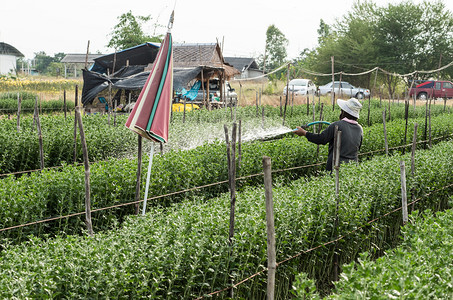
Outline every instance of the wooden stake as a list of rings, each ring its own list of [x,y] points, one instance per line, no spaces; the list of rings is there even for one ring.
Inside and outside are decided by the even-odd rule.
[[[333,161],[335,173],[335,184],[336,206],[336,211],[334,229],[338,237],[337,229],[338,231],[339,217],[338,213],[339,209],[339,176],[340,160],[341,138],[341,134],[342,132],[338,130],[338,126],[335,126],[334,145],[334,157]],[[337,249],[338,242],[335,242],[334,253],[334,281],[339,281],[339,256],[336,249]]]
[[[242,128],[241,120],[239,120],[238,133],[238,162],[237,167],[239,171],[240,169],[242,157],[242,149],[241,151],[242,145],[242,136],[241,138],[242,132],[241,134]]]
[[[384,109],[382,113],[383,121],[384,141],[385,139],[385,150],[387,157],[389,153],[388,146],[387,134],[386,127],[386,110]]]
[[[412,145],[411,162],[411,171],[412,175],[415,175],[415,155],[417,139],[417,133],[418,125],[416,122],[414,125],[414,132]]]
[[[20,130],[20,121],[21,107],[22,97],[21,99],[20,93],[17,93],[18,108],[17,113],[17,131],[19,134]]]
[[[85,206],[86,222],[88,233],[89,235],[93,236],[93,232],[91,216],[91,211],[90,188],[90,169],[88,157],[88,152],[87,147],[81,115],[80,111],[80,107],[76,107],[76,118],[78,122],[80,133],[80,137],[81,141],[84,160],[85,176]]]
[[[405,165],[404,161],[400,161],[401,179],[401,183],[402,203],[402,210],[403,220],[403,224],[406,224],[408,220],[407,200],[406,183]]]
[[[266,127],[265,126],[265,109],[263,105],[262,107],[262,128]]]
[[[424,136],[424,140],[426,141],[427,139],[428,122],[428,101],[426,101],[425,110],[425,119]],[[426,148],[426,142],[425,143],[425,150]]]
[[[431,112],[429,108],[428,115],[428,119],[429,119],[428,121],[429,127],[428,131],[429,135],[429,148],[433,147],[432,146],[432,139],[431,124]]]
[[[64,115],[66,121],[67,118],[67,110],[66,95],[66,91],[65,89],[63,94],[64,108]]]
[[[332,78],[332,84],[331,99],[331,103],[333,108],[333,112],[335,109],[335,93],[334,86],[335,86],[334,82],[335,78],[334,73],[334,56],[331,56],[331,60]]]
[[[77,161],[77,116],[78,98],[78,85],[76,85],[75,88],[75,110],[74,133],[74,153],[73,157],[74,159],[74,163],[78,162]]]
[[[140,192],[141,182],[142,162],[142,136],[138,134],[138,152],[137,159],[138,157],[137,168],[137,179],[136,183],[135,200],[136,201],[135,206],[135,215],[139,215],[139,208]]]
[[[37,127],[38,136],[39,142],[39,148],[40,160],[41,172],[44,168],[44,160],[43,145],[43,141],[40,122],[39,116],[38,105],[38,96],[36,96],[35,99],[35,105],[34,116],[36,121]]]
[[[370,123],[370,113],[371,99],[371,95],[369,95],[368,104],[368,111],[367,124],[368,126],[372,125]]]
[[[183,104],[183,123],[185,123],[186,115],[186,100],[184,97]]]
[[[285,125],[286,111],[288,102],[289,94],[289,82],[290,68],[290,64],[288,64],[287,67],[287,82],[286,87],[287,87],[286,91],[286,96],[284,109],[283,118],[283,126]]]
[[[272,184],[271,161],[271,157],[264,156],[263,159],[264,181],[265,187],[266,211],[267,237],[267,245],[268,267],[267,294],[267,299],[272,300],[274,299],[276,264],[275,234],[273,205]]]
[[[407,137],[408,118],[409,106],[409,101],[407,100],[405,100],[405,131],[403,145],[406,145]],[[403,155],[405,152],[405,147],[403,147]]]

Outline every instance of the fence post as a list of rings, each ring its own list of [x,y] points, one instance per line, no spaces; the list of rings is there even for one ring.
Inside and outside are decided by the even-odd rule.
[[[418,125],[416,122],[414,125],[414,133],[412,146],[411,161],[411,171],[412,175],[415,175],[415,154],[417,139],[417,133]]]
[[[21,93],[17,93],[18,106],[17,115],[17,132],[20,132],[20,121],[21,105],[22,100],[20,94]]]
[[[409,101],[407,100],[405,100],[405,131],[403,145],[406,145],[407,137],[408,118],[409,108]],[[404,154],[406,149],[404,146],[403,149],[402,153]]]
[[[385,152],[387,156],[389,155],[389,151],[387,135],[386,126],[386,109],[384,109],[382,113],[383,121],[384,140],[385,142]]]
[[[370,114],[371,98],[371,94],[369,95],[368,104],[368,112],[367,121],[367,125],[370,126]]]
[[[432,146],[432,138],[431,123],[431,112],[429,108],[428,114],[429,122],[428,121],[429,125],[429,130],[428,128],[429,136],[429,148],[433,147]]]
[[[139,208],[140,192],[141,182],[142,162],[142,136],[138,134],[138,150],[137,161],[138,159],[137,166],[137,179],[136,183],[135,200],[136,201],[135,206],[135,215],[139,215]]]
[[[268,266],[267,294],[267,300],[273,300],[274,298],[275,282],[276,264],[275,235],[273,205],[272,184],[271,161],[271,157],[263,156],[264,181],[265,187],[266,209],[267,236],[267,244]]]
[[[408,220],[407,200],[406,184],[406,180],[405,167],[404,161],[400,161],[401,179],[401,183],[402,203],[402,210],[403,220],[403,224],[406,224]]]
[[[78,121],[80,133],[80,137],[81,141],[84,160],[85,176],[85,206],[86,222],[88,234],[92,236],[93,232],[91,216],[91,211],[90,188],[90,169],[88,157],[88,153],[86,141],[83,126],[81,115],[79,107],[76,107],[76,120]]]
[[[78,85],[76,85],[75,88],[75,113],[74,118],[75,116],[74,125],[74,158],[74,163],[78,162],[77,161],[77,116],[78,98]]]
[[[44,168],[44,160],[43,145],[43,141],[41,128],[39,116],[38,105],[38,95],[37,97],[36,95],[35,100],[34,117],[36,121],[38,135],[39,143],[40,164],[41,170],[45,169]]]
[[[290,64],[288,64],[287,67],[287,81],[286,88],[287,86],[286,92],[285,103],[283,117],[283,121],[282,125],[284,126],[285,124],[286,112],[288,103],[289,93],[289,82]]]
[[[339,177],[340,159],[341,137],[341,131],[338,131],[338,126],[335,126],[334,144],[333,163],[333,167],[335,171],[335,186],[336,208],[335,217],[334,230],[337,236],[338,236],[337,232],[339,223],[339,218],[338,214],[339,208]],[[339,281],[339,255],[336,250],[339,243],[335,242],[334,251],[334,281]]]
[[[66,90],[64,90],[63,97],[64,107],[64,111],[65,121],[67,118],[67,110],[66,95]]]

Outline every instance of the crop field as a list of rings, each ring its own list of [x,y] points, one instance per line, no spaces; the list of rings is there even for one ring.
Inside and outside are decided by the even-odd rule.
[[[94,234],[88,234],[86,222],[86,175],[80,134],[75,127],[74,100],[69,100],[63,107],[60,90],[56,97],[38,102],[40,88],[9,87],[0,82],[0,261],[0,299],[201,299],[215,297],[222,299],[266,299],[268,264],[265,190],[263,175],[263,157],[271,157],[272,189],[276,244],[275,299],[363,298],[378,295],[383,298],[447,298],[452,296],[450,256],[440,259],[441,253],[451,253],[453,170],[453,119],[451,102],[424,102],[414,106],[401,100],[364,99],[359,122],[365,131],[358,164],[340,165],[337,191],[335,176],[325,171],[328,146],[317,146],[291,132],[293,128],[320,119],[330,122],[338,120],[339,110],[329,104],[330,99],[297,97],[285,107],[280,105],[279,85],[259,102],[257,90],[272,89],[260,84],[235,87],[244,93],[238,107],[171,113],[168,144],[157,144],[150,175],[146,214],[137,213],[144,200],[150,141],[143,142],[142,172],[137,185],[138,161],[138,136],[124,126],[127,114],[85,114],[82,118],[88,153],[91,221]],[[225,131],[232,137],[233,125],[240,130],[234,144],[235,181],[230,178]],[[401,162],[406,166],[406,185],[409,219],[407,223],[402,220]],[[234,236],[230,236],[232,186],[228,183],[235,182]],[[73,82],[60,84],[73,98]],[[23,115],[18,115],[18,93],[22,100]],[[321,131],[326,125],[309,129]]]

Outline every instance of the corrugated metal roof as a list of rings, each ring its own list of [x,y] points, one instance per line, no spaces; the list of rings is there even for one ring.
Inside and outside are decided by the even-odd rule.
[[[86,55],[87,54],[68,54],[60,61],[63,63],[85,63]],[[95,58],[105,55],[103,54],[88,54],[88,58],[87,62],[89,63],[93,63]]]
[[[24,57],[24,55],[18,50],[14,47],[6,43],[2,42],[0,42],[0,55],[13,55],[17,57]]]
[[[256,62],[254,58],[238,57],[225,57],[225,61],[234,67],[238,70],[242,72],[249,69],[259,69],[259,67]]]

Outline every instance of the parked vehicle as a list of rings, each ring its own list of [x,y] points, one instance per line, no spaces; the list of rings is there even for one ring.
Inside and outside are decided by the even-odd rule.
[[[340,81],[334,81],[334,92],[337,96],[344,95],[351,97],[354,97],[358,99],[362,99],[369,96],[370,94],[370,90],[368,89],[363,88],[359,87],[356,87],[347,82],[343,81],[341,81],[341,94],[340,91]],[[331,93],[332,91],[332,82],[330,82],[325,85],[321,86],[319,86],[319,94],[322,95],[326,95]]]
[[[307,79],[294,79],[290,81],[289,80],[288,86],[290,93],[290,95],[294,92],[295,95],[307,95],[307,94],[311,95],[316,93],[316,87],[314,83],[311,80]],[[287,96],[286,95],[287,91],[287,86],[285,86],[283,90],[283,95]]]
[[[416,95],[416,99],[425,100],[429,98],[453,98],[453,83],[449,81],[423,81],[410,89],[409,94],[410,98]]]
[[[220,79],[209,79],[209,99],[212,104],[216,104],[220,103],[220,105],[224,104],[236,106],[237,102],[237,94],[228,81],[224,81],[223,89],[222,90],[223,94],[221,98],[220,83]],[[199,88],[198,93],[195,99],[194,98],[194,103],[202,103],[204,96],[208,91],[206,82],[204,82],[204,89],[201,87]],[[223,100],[223,102],[220,101]]]

